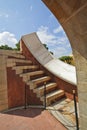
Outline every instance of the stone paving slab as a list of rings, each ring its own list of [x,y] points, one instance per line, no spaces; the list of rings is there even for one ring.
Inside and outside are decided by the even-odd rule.
[[[15,110],[3,113],[0,113],[0,130],[67,130],[64,126],[51,115],[47,110],[37,109],[33,108],[33,109],[31,108],[27,108],[29,109],[25,109]]]
[[[67,127],[68,130],[76,130],[76,127],[75,114],[74,101],[69,99],[63,99],[59,101],[48,107],[47,106],[47,111],[48,109],[50,113],[59,121],[66,127]]]

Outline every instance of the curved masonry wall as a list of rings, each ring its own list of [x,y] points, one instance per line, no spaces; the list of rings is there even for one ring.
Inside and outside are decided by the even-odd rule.
[[[39,63],[43,66],[53,74],[58,77],[59,77],[65,81],[70,83],[74,85],[78,84],[76,82],[76,74],[75,67],[67,64],[59,60],[52,55],[48,51],[43,45],[40,41],[36,33],[31,33],[33,34],[27,34],[29,35],[22,36],[22,39],[24,43],[29,50]]]
[[[67,97],[68,98],[73,99],[73,90],[76,90],[76,96],[77,94],[77,87],[75,81],[76,81],[75,68],[72,66],[62,62],[61,61],[54,58],[44,47],[38,38],[36,34],[37,33],[34,33],[30,34],[23,36],[20,42],[21,42],[21,50],[23,54],[26,58],[27,59],[32,60],[34,64],[40,65],[39,66],[40,68],[44,70],[47,74],[51,76],[54,81],[56,81],[56,82],[58,86],[58,90],[59,88],[64,90]],[[40,52],[40,48],[38,49],[38,43],[39,41],[39,45],[41,48],[41,52]],[[31,50],[31,46],[34,47],[35,50],[32,49]],[[49,58],[47,58],[47,55],[49,55]],[[40,53],[40,57],[39,58],[39,53]],[[42,53],[42,57],[41,59],[41,55]],[[35,41],[34,42],[34,43],[31,42]],[[36,43],[37,45],[34,44]],[[35,49],[36,47],[37,49]],[[43,52],[42,50],[43,48]],[[31,51],[33,50],[33,52]],[[46,55],[45,53],[46,51]],[[46,60],[45,58],[46,56]],[[69,80],[68,78],[69,76]]]
[[[81,130],[86,130],[87,128],[87,94],[87,60],[87,0],[62,0],[62,3],[61,0],[42,0],[45,4],[52,12],[56,17],[64,29],[70,41],[72,48],[75,60],[76,60],[77,84],[78,93],[79,105],[80,127]]]

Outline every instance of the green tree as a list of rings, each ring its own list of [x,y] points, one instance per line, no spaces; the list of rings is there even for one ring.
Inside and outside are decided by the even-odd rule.
[[[7,50],[13,50],[13,48],[12,48],[7,45],[2,45],[1,44],[0,49]]]
[[[43,44],[46,49],[48,50],[49,48],[48,49],[47,44]]]
[[[1,44],[0,49],[7,50],[20,50],[20,42],[19,42],[17,43],[16,44],[16,48],[9,47],[8,45],[2,45]]]
[[[59,58],[60,60],[69,64],[71,64],[72,58],[71,56],[63,56]]]
[[[16,44],[16,48],[13,49],[15,50],[20,50],[20,42],[19,42],[17,43]]]
[[[46,49],[49,50],[48,46],[46,45],[48,44],[43,43],[45,44],[43,44]],[[50,51],[50,52],[53,56],[53,52]]]

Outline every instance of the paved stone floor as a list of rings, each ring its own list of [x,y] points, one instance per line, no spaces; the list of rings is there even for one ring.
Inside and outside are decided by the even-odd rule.
[[[4,113],[0,113],[0,130],[67,130],[64,126],[51,115],[47,110],[37,109],[33,108],[33,109],[31,108],[26,109],[15,110],[8,112]]]
[[[74,101],[69,99],[63,99],[59,101],[50,106],[47,107],[47,108],[52,115],[59,121],[69,130],[76,130],[76,123],[75,114]],[[77,102],[77,106],[78,114],[79,114],[78,104]]]

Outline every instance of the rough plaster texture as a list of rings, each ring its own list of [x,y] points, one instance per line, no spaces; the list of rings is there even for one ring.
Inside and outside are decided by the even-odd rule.
[[[19,58],[20,56],[20,52],[18,51],[0,50],[0,111],[8,109],[9,105],[8,107],[8,92],[7,77],[7,59],[9,55],[9,57],[13,56]],[[10,64],[11,66],[11,63]]]
[[[8,101],[7,88],[7,78],[6,65],[6,56],[0,56],[0,111],[3,110],[8,109]]]
[[[87,0],[53,0],[42,0],[52,12],[56,17],[57,18],[64,29],[70,41],[73,51],[73,52],[75,59],[76,63],[77,81],[78,91],[79,103],[80,121],[80,126],[81,130],[87,130],[87,110],[86,112],[87,104]]]

